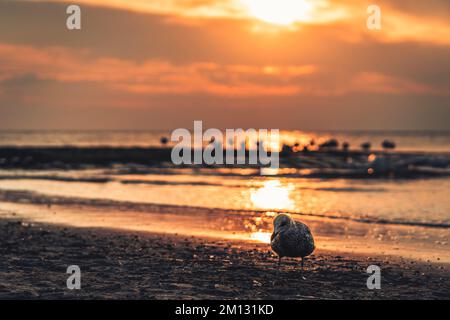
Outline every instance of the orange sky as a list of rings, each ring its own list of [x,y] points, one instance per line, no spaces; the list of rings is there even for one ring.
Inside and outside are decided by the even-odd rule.
[[[257,127],[289,129],[450,129],[450,3],[444,0],[435,0],[414,4],[398,0],[378,1],[382,11],[382,31],[371,31],[366,28],[368,2],[353,0],[344,1],[320,0],[146,0],[78,0],[82,10],[82,31],[68,31],[65,26],[65,1],[7,1],[0,2],[0,129],[108,129],[115,128],[138,129],[154,129],[190,126],[193,120],[204,120],[207,126],[222,127]]]

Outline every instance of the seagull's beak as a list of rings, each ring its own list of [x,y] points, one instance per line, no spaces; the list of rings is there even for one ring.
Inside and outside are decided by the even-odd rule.
[[[273,240],[280,232],[281,231],[277,228],[275,228],[273,234],[272,232],[271,240]]]
[[[272,242],[278,234],[279,233],[274,233],[276,232],[272,233],[271,237],[270,242]]]

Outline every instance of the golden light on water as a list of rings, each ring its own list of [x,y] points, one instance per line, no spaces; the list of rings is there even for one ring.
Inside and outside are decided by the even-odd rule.
[[[270,243],[271,233],[265,232],[255,232],[250,234],[250,239],[260,242],[269,244]]]
[[[272,209],[292,209],[294,204],[290,197],[290,193],[292,189],[290,186],[283,186],[279,180],[273,180],[269,181],[265,181],[263,187],[262,187],[251,192],[250,199],[254,207],[267,210]]]
[[[242,3],[248,8],[248,14],[258,19],[268,23],[280,25],[288,25],[297,22],[305,21],[309,20],[312,9],[312,4],[307,0],[242,0]]]

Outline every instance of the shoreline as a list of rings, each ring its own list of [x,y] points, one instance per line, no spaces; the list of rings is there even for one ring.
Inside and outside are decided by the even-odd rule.
[[[78,228],[98,228],[116,230],[120,232],[138,232],[174,234],[204,238],[214,238],[229,241],[255,241],[268,244],[272,230],[272,221],[276,211],[226,210],[185,206],[163,205],[148,203],[134,203],[106,200],[59,197],[36,193],[13,191],[0,191],[0,219],[18,219],[24,222]],[[293,217],[309,225],[317,241],[317,248],[366,255],[391,255],[424,262],[450,263],[448,236],[449,232],[446,226],[440,228],[403,224],[390,224],[362,221],[345,217],[314,215],[295,213]]]
[[[93,228],[77,228],[25,222],[21,220],[2,218],[0,222],[1,254],[3,258],[0,264],[0,299],[206,299],[450,299],[450,275],[449,266],[415,261],[396,257],[379,255],[371,257],[365,255],[318,249],[307,261],[305,270],[301,271],[298,260],[284,258],[281,269],[277,270],[277,259],[267,244],[230,240],[221,240],[143,232]],[[82,289],[78,291],[66,290],[66,267],[78,263],[82,272]],[[366,268],[371,264],[380,265],[382,270],[382,290],[368,290],[366,286],[367,277]]]

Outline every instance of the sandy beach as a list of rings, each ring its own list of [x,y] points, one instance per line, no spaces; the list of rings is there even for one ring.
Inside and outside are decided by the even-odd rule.
[[[450,12],[449,0],[433,0],[424,7],[422,2],[382,1],[378,4],[347,0],[208,0],[194,1],[170,0],[84,0],[77,4],[64,0],[2,0],[0,10],[0,299],[163,300],[166,305],[188,300],[223,299],[242,305],[248,300],[337,300],[450,300]],[[76,276],[81,271],[81,288],[71,288],[69,280]],[[299,302],[295,312],[279,320],[304,314]]]
[[[2,148],[3,161],[6,165],[0,174],[0,299],[229,299],[233,300],[264,299],[450,299],[450,252],[447,191],[449,187],[447,154],[427,154],[423,156],[412,153],[380,154],[384,168],[378,176],[368,174],[369,156],[363,153],[309,152],[282,156],[283,166],[275,176],[259,176],[257,168],[180,168],[167,164],[163,150],[157,152],[125,149],[84,148],[78,149]],[[305,269],[301,270],[299,260],[285,258],[278,270],[277,257],[270,247],[270,236],[273,229],[272,220],[280,213],[287,213],[310,226],[315,239],[316,250],[307,260]],[[81,290],[67,290],[67,267],[77,265],[81,270]],[[367,289],[368,269],[372,264],[381,268],[381,290]],[[149,154],[153,159],[147,164]]]
[[[2,219],[0,223],[0,250],[2,258],[0,262],[0,299],[230,299],[450,299],[450,274],[448,265],[420,262],[389,256],[369,256],[354,254],[339,254],[325,250],[318,250],[310,257],[303,272],[296,260],[286,259],[277,271],[277,259],[267,244],[209,239],[139,232],[127,232],[108,229],[72,228],[27,223],[19,220]],[[371,264],[382,265],[382,290],[368,290],[366,286],[366,268]],[[79,265],[82,273],[82,290],[71,291],[66,288],[66,267],[73,264]]]

